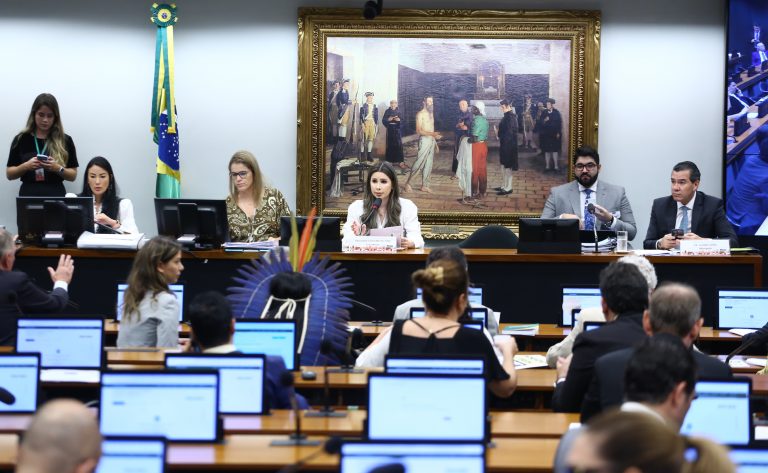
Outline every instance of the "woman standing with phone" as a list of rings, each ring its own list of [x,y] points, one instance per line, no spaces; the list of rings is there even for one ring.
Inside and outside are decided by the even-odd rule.
[[[21,179],[22,183],[19,193],[20,196],[64,196],[66,192],[63,184],[63,180],[72,181],[76,180],[78,163],[75,146],[71,137],[65,134],[62,123],[56,98],[52,94],[44,93],[38,96],[33,103],[25,129],[14,138],[10,150],[6,173],[8,180]]]

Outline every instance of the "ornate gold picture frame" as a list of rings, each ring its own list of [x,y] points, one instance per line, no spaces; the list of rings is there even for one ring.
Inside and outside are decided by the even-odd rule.
[[[461,238],[474,228],[491,223],[515,226],[519,217],[540,215],[550,188],[571,180],[571,155],[582,143],[597,146],[600,32],[600,11],[387,10],[373,21],[364,20],[359,9],[300,8],[298,22],[298,67],[297,212],[304,215],[315,205],[324,215],[345,217],[348,204],[362,196],[367,170],[383,159],[391,162],[398,171],[400,195],[414,201],[427,238]],[[475,137],[462,145],[461,136],[477,132]],[[510,108],[500,108],[504,99]],[[503,152],[498,135],[505,142]],[[473,120],[480,113],[485,119]]]

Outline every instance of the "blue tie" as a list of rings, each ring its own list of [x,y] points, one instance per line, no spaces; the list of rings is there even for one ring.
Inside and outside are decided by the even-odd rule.
[[[594,192],[590,189],[584,189],[585,197],[585,205],[583,213],[584,219],[584,230],[593,230],[595,225],[595,218],[593,214],[589,213],[588,208],[591,193]]]
[[[687,206],[683,206],[681,207],[682,215],[680,227],[683,231],[684,233],[688,233],[689,231],[689,221],[688,210],[689,210]]]

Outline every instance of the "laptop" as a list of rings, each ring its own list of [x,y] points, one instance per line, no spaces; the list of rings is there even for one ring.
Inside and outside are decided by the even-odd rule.
[[[763,327],[768,321],[768,289],[760,288],[717,288],[717,315],[715,321],[716,329],[746,328],[757,329]]]
[[[729,454],[731,461],[737,466],[736,473],[765,473],[768,469],[768,448],[764,447],[731,447]]]
[[[116,315],[115,320],[119,321],[122,319],[124,302],[124,295],[128,285],[127,283],[117,283]],[[179,322],[183,321],[184,295],[184,284],[170,284],[169,288],[176,296],[178,300],[180,309],[179,314]]]
[[[167,353],[165,360],[165,367],[169,369],[216,369],[219,373],[219,413],[224,414],[242,414],[257,415],[269,413],[265,399],[266,369],[266,356],[257,354],[177,354]]]
[[[102,454],[95,473],[164,473],[165,471],[167,449],[166,440],[161,437],[150,438],[132,437],[107,437],[102,440]]]
[[[173,442],[213,442],[222,438],[218,418],[218,395],[219,375],[216,370],[164,371],[142,370],[134,371],[106,371],[102,376],[100,394],[99,424],[101,433],[106,436],[164,437]]]
[[[5,401],[0,401],[0,413],[4,414],[13,413],[23,413],[27,414],[36,412],[40,397],[39,383],[40,371],[40,353],[1,353],[0,358],[0,387],[7,391],[2,397]],[[9,405],[6,401],[12,401]]]
[[[244,319],[236,319],[234,339],[234,344],[241,353],[272,355],[282,357],[288,370],[294,371],[300,369],[297,351],[297,329],[295,321],[290,320],[258,319]]]
[[[562,315],[561,326],[568,327],[572,327],[575,320],[575,313],[583,309],[596,307],[601,309],[601,299],[599,286],[583,286],[571,285],[562,287]]]
[[[486,464],[485,455],[485,447],[483,443],[382,443],[370,441],[361,441],[357,442],[346,442],[342,445],[340,455],[340,473],[368,473],[377,468],[400,465],[404,468],[400,470],[410,473],[484,473]]]
[[[481,376],[458,375],[370,373],[368,384],[368,416],[366,420],[366,432],[368,440],[389,441],[423,441],[484,442],[488,437],[486,380]]]
[[[471,306],[478,306],[483,305],[483,286],[470,286],[468,289],[468,301]],[[421,299],[422,297],[422,288],[416,288],[416,298]]]
[[[68,382],[99,383],[100,371],[104,364],[103,340],[104,336],[104,320],[100,318],[69,318],[49,316],[35,316],[35,318],[18,318],[17,323],[17,332],[16,351],[20,353],[32,353],[36,352],[41,354],[41,367],[40,380],[44,382]]]
[[[682,424],[681,433],[690,436],[696,436],[707,437],[721,444],[735,446],[746,446],[753,440],[754,431],[750,405],[751,383],[750,378],[734,378],[725,380],[709,380],[701,379],[697,381],[695,389],[696,396]]]
[[[597,329],[605,325],[606,322],[596,321],[589,321],[584,323],[584,331],[587,332]]]
[[[484,374],[485,360],[481,357],[477,357],[462,355],[453,356],[445,355],[386,355],[384,367],[386,373],[395,374],[446,374],[482,376]]]

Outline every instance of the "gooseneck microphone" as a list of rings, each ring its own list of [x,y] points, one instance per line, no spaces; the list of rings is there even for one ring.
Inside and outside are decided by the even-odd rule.
[[[768,323],[755,332],[742,336],[741,343],[737,348],[727,355],[725,362],[727,365],[732,357],[741,353],[751,346],[761,343],[768,343]]]
[[[329,340],[325,339],[321,342],[320,351],[324,358],[323,372],[324,380],[323,403],[323,407],[319,410],[306,412],[306,417],[345,417],[347,416],[346,412],[338,412],[330,405],[331,401],[330,396],[329,377],[328,360],[333,351],[333,344]]]
[[[284,371],[280,377],[280,384],[287,389],[289,393],[290,401],[295,421],[295,430],[293,434],[290,434],[288,439],[282,439],[274,440],[269,444],[272,446],[316,446],[322,443],[318,440],[309,440],[306,435],[301,433],[301,411],[299,410],[294,389],[294,376],[292,372],[288,371]]]
[[[381,205],[383,199],[375,198],[371,205],[371,209],[365,218],[361,221],[361,225],[366,225],[367,228],[370,228],[370,221],[374,216],[377,211]]]
[[[594,243],[595,245],[594,251],[597,253],[599,252],[599,248],[597,228],[597,220],[595,217],[593,224]],[[595,215],[595,206],[593,203],[589,203],[587,206],[588,213]]]
[[[322,448],[297,461],[296,463],[286,466],[279,470],[278,473],[292,473],[297,471],[309,461],[324,453],[331,455],[335,455],[339,453],[343,444],[343,439],[337,436],[332,436],[323,444]]]

